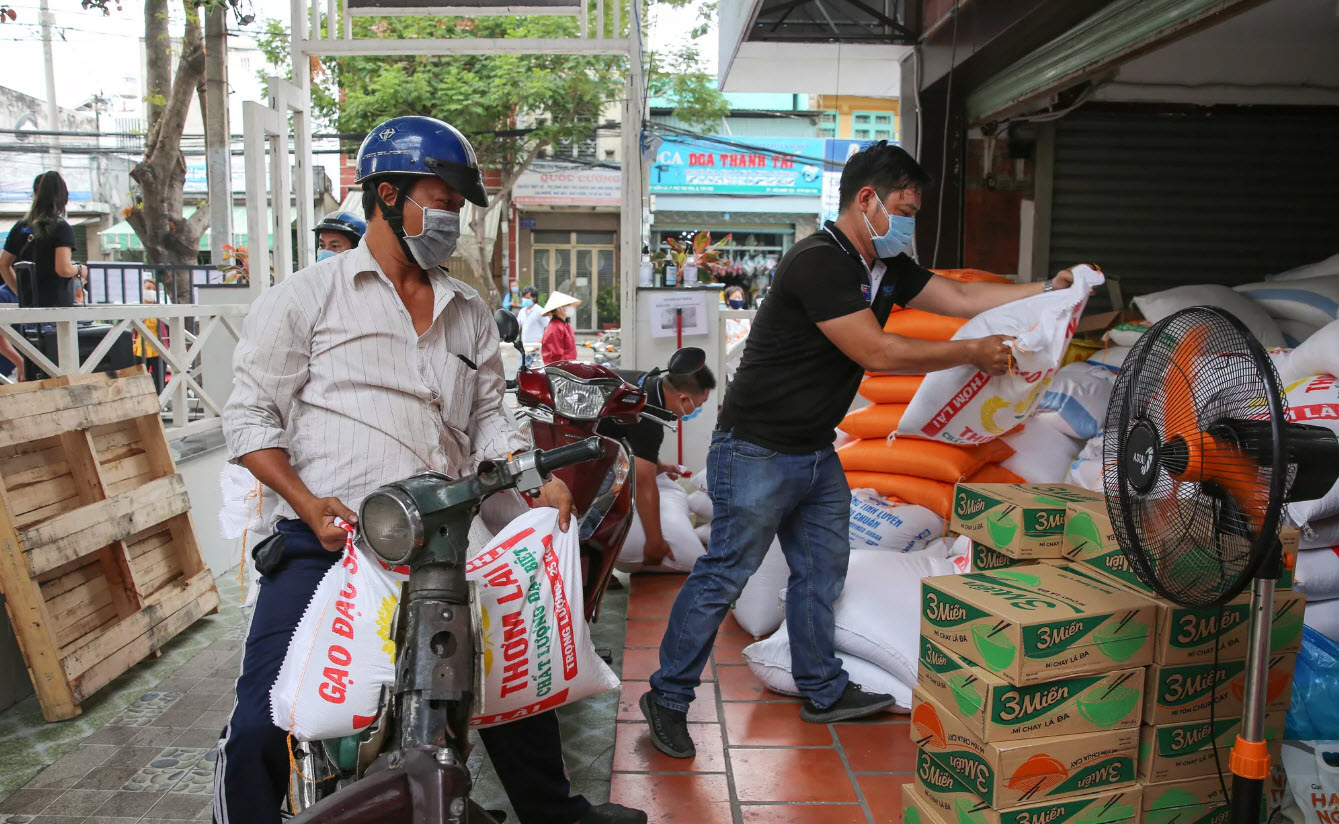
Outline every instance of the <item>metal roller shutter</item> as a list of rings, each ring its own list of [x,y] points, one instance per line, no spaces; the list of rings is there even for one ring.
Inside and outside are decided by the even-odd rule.
[[[1339,110],[1264,110],[1246,108],[1172,114],[1137,111],[1076,113],[1056,123],[1049,253],[1051,272],[1081,261],[1093,261],[1119,277],[1125,298],[1188,283],[1241,284],[1339,252],[1339,156],[1334,135],[1339,134]]]

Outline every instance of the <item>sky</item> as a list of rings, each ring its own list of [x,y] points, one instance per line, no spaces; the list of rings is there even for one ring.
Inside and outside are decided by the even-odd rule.
[[[141,95],[139,40],[143,32],[143,0],[122,0],[119,12],[114,8],[109,16],[81,9],[78,0],[49,0],[55,19],[56,35],[53,41],[57,99],[62,108],[75,108],[93,96]],[[0,0],[17,12],[18,20],[0,25],[0,84],[44,100],[46,95],[38,13],[39,0]],[[683,9],[653,8],[647,41],[651,49],[667,47],[685,39],[697,20],[697,2]],[[262,18],[288,19],[288,0],[253,0],[257,21],[246,30],[260,30]],[[710,72],[716,68],[717,39],[714,31],[698,41]],[[181,32],[179,16],[170,29],[175,34]]]

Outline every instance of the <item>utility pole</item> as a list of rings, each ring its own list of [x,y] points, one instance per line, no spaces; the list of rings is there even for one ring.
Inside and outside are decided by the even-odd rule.
[[[223,245],[232,243],[232,201],[229,103],[228,96],[226,28],[226,9],[216,9],[208,12],[205,19],[205,49],[206,75],[205,102],[206,106],[205,133],[207,186],[210,209],[210,233],[211,261],[216,267],[224,263]]]
[[[54,16],[49,9],[48,0],[40,0],[39,18],[43,51],[47,105],[48,130],[58,131],[62,129],[59,117],[59,111],[57,103],[52,44],[52,29],[54,22]],[[50,154],[50,164],[53,169],[59,171],[61,167],[60,142],[60,135],[52,135],[53,148]]]

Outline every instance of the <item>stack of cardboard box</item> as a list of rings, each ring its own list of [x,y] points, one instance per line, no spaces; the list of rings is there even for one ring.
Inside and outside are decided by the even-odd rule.
[[[1157,607],[1151,601],[1061,566],[1036,562],[1059,559],[1068,503],[1096,498],[1095,494],[1072,486],[959,484],[951,529],[974,540],[974,573],[924,579],[919,684],[914,694],[911,734],[918,747],[916,781],[904,788],[905,820],[939,824],[1133,824],[1141,820],[1142,792],[1136,782],[1146,666],[1152,662]]]
[[[1144,789],[1144,821],[1216,821],[1227,816],[1219,774],[1228,768],[1230,750],[1239,730],[1244,697],[1250,595],[1247,591],[1229,602],[1221,609],[1187,609],[1159,597],[1137,577],[1123,555],[1111,525],[1105,499],[1070,502],[1063,539],[1063,558],[1071,569],[1152,601],[1156,606],[1156,640],[1146,682],[1140,748],[1139,779]],[[1266,695],[1268,703],[1266,734],[1276,764],[1286,711],[1291,699],[1293,671],[1302,631],[1303,595],[1291,590],[1291,573],[1285,575],[1275,599]],[[1296,551],[1298,533],[1288,528],[1281,533],[1285,551]]]

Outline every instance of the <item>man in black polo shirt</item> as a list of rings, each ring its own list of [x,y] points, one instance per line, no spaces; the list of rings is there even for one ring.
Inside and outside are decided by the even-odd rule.
[[[660,649],[660,666],[640,704],[656,748],[673,757],[691,757],[695,752],[685,718],[721,621],[777,535],[791,572],[785,604],[794,678],[805,700],[800,717],[809,722],[828,723],[872,715],[893,705],[892,696],[868,693],[850,681],[835,654],[833,604],[842,591],[848,560],[849,489],[833,447],[834,429],[851,406],[863,371],[917,374],[969,363],[994,376],[1009,368],[1010,350],[1003,336],[941,342],[911,339],[882,331],[894,303],[948,316],[970,317],[999,305],[1073,283],[1068,270],[1041,284],[964,283],[933,275],[904,254],[929,177],[906,151],[882,141],[850,157],[841,175],[839,218],[794,246],[779,264],[771,288],[753,324],[735,380],[728,389],[706,469],[714,512],[709,548],[678,593]]]
[[[678,467],[661,464],[659,456],[666,429],[659,423],[644,417],[635,424],[619,424],[608,418],[600,422],[597,432],[608,437],[626,439],[633,453],[636,476],[636,509],[646,536],[643,564],[658,565],[667,557],[673,558],[673,554],[661,531],[659,491],[656,482],[656,474],[666,471],[677,477]],[[707,401],[717,382],[709,368],[704,366],[687,374],[646,373],[629,370],[615,370],[628,382],[642,387],[647,395],[647,406],[665,410],[676,419],[685,420],[695,416]]]

